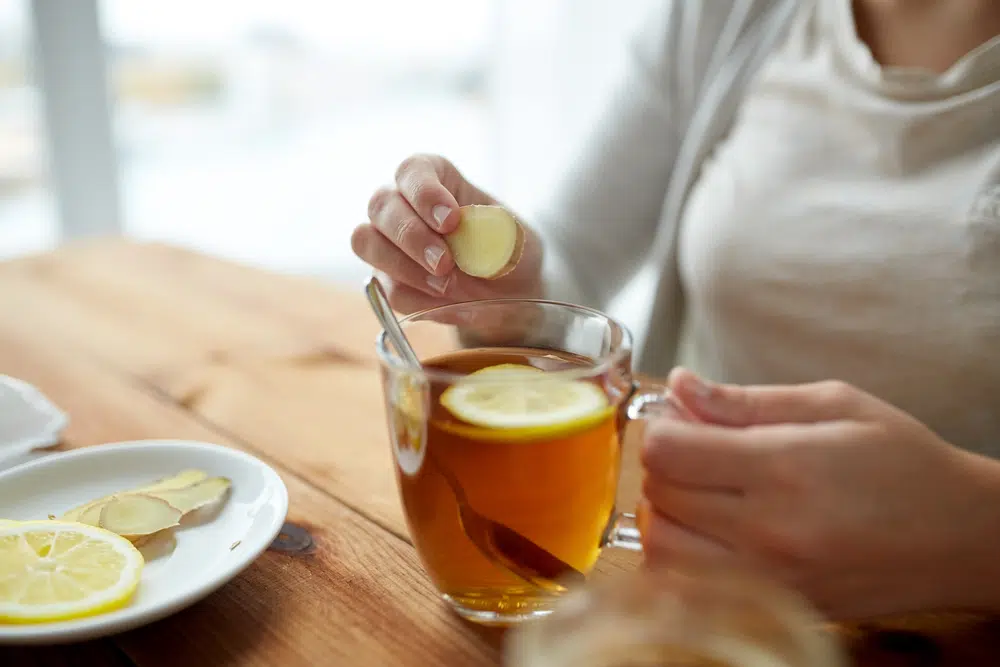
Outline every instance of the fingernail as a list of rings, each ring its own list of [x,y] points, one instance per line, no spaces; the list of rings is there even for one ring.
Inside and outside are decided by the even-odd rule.
[[[670,403],[664,403],[660,408],[656,416],[671,419],[683,419],[680,410],[674,405]]]
[[[425,259],[430,269],[432,270],[436,269],[444,253],[444,249],[437,246],[428,246],[424,252]]]
[[[674,419],[687,422],[697,421],[693,414],[679,402],[673,395],[667,397],[664,403],[664,416]]]
[[[440,294],[444,294],[450,281],[450,276],[437,276],[431,275],[426,278],[427,284],[434,290]]]
[[[449,207],[442,205],[435,206],[432,211],[432,215],[439,229],[452,211]]]
[[[686,379],[687,387],[694,397],[694,403],[701,414],[711,420],[726,420],[729,416],[730,406],[725,399],[725,395],[711,383],[691,374]]]
[[[693,374],[689,374],[687,377],[688,388],[700,399],[710,399],[712,394],[712,390],[709,384],[705,382],[697,376]]]

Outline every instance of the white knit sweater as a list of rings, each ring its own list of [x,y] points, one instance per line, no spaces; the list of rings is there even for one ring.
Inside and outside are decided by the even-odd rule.
[[[685,349],[684,361],[716,379],[747,383],[797,382],[834,377],[849,381],[909,411],[957,445],[1000,457],[1000,36],[966,56],[944,75],[880,68],[856,34],[849,0],[667,0],[635,42],[627,75],[539,226],[548,241],[547,282],[552,296],[604,308],[642,265],[656,272],[647,329],[637,356],[641,370],[664,375]]]

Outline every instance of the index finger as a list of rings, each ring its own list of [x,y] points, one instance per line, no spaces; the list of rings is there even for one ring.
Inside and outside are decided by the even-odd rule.
[[[398,190],[417,213],[431,228],[443,234],[453,231],[459,224],[459,205],[454,194],[446,187],[446,183],[454,183],[458,174],[451,164],[431,156],[415,155],[404,160],[397,170],[395,178]]]
[[[714,425],[665,419],[651,422],[647,428],[641,454],[642,463],[649,478],[662,483],[732,491],[744,491],[752,485],[758,470],[763,447],[753,441],[752,430],[731,428]]]

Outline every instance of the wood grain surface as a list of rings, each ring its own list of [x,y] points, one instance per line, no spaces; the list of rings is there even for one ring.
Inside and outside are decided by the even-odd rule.
[[[213,442],[249,451],[275,467],[289,487],[292,550],[269,550],[243,574],[204,601],[161,622],[107,640],[51,649],[0,649],[0,666],[158,665],[498,665],[501,635],[460,622],[438,599],[410,545],[397,496],[385,426],[373,342],[378,329],[359,290],[345,291],[315,281],[267,273],[164,245],[103,241],[0,264],[0,372],[34,383],[72,416],[61,449],[143,438],[183,438]],[[837,628],[859,666],[908,666],[983,667],[1000,665],[1000,620],[948,614]],[[634,505],[640,478],[636,457],[637,429],[632,429],[627,447],[620,500],[624,508]],[[636,566],[635,556],[607,553],[598,568],[604,574]]]

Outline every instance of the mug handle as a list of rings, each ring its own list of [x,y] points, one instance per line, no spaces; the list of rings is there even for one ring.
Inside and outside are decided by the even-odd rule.
[[[666,417],[693,421],[697,418],[674,398],[667,386],[662,383],[648,383],[642,384],[634,383],[632,392],[625,402],[625,414],[630,422],[660,417]],[[642,552],[640,521],[636,513],[618,512],[609,524],[602,539],[602,548],[609,547]]]

